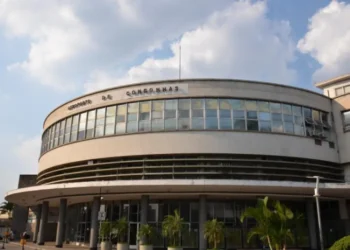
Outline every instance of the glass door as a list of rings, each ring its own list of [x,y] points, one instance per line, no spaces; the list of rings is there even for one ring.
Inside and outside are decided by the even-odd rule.
[[[135,223],[131,222],[129,223],[128,232],[129,230],[128,235],[129,248],[132,249],[138,249],[138,242],[137,238],[139,227],[139,223]]]

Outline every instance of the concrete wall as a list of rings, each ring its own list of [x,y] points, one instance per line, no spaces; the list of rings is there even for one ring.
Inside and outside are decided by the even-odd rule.
[[[322,146],[315,145],[315,141],[311,138],[278,134],[266,133],[210,131],[202,131],[198,132],[192,131],[178,131],[174,132],[133,134],[88,140],[65,145],[50,151],[41,157],[40,162],[40,172],[46,169],[59,165],[72,162],[122,156],[126,156],[156,154],[186,154],[191,153],[236,154],[279,155],[286,156],[315,159],[333,162],[338,162],[338,157],[337,150],[329,147],[328,143],[322,143]]]

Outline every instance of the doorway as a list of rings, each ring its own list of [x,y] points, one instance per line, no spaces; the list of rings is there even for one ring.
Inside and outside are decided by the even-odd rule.
[[[139,223],[135,222],[131,222],[129,223],[128,232],[128,236],[129,248],[132,249],[138,249],[138,240]]]

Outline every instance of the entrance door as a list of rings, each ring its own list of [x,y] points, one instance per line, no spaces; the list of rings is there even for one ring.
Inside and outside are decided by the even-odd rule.
[[[128,232],[129,230],[128,238],[129,244],[129,248],[132,249],[137,249],[138,247],[138,242],[137,238],[139,227],[139,223],[135,223],[131,222],[129,224]]]

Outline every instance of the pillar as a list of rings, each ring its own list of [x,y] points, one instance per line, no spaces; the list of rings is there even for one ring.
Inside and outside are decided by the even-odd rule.
[[[147,224],[148,220],[148,210],[149,196],[147,195],[142,195],[141,198],[141,203],[140,220],[141,224]]]
[[[38,237],[40,226],[41,214],[42,210],[42,206],[43,205],[39,204],[36,209],[35,216],[36,214],[36,221],[35,230],[33,236],[33,243],[37,243]]]
[[[341,199],[343,200],[339,200],[339,208],[340,218],[342,221],[344,225],[345,233],[345,235],[350,235],[350,225],[349,214],[347,208],[347,203],[345,199]]]
[[[318,231],[316,222],[316,218],[314,202],[311,198],[310,200],[307,200],[306,209],[307,219],[308,223],[309,235],[310,246],[312,250],[316,250],[318,245],[317,242],[317,237]]]
[[[204,234],[205,224],[207,220],[206,201],[206,197],[202,195],[199,198],[199,250],[206,250],[207,248],[207,242],[205,238],[204,239]]]
[[[94,197],[93,200],[91,212],[91,217],[90,236],[89,249],[92,250],[97,250],[98,236],[98,214],[100,206],[100,197]]]
[[[49,202],[48,201],[44,201],[42,204],[42,211],[40,223],[39,232],[37,241],[38,245],[44,245],[45,243],[45,232],[48,219],[49,206]]]
[[[56,238],[56,247],[58,248],[62,248],[64,239],[64,229],[66,216],[67,200],[68,199],[61,199],[60,201],[59,212],[59,216],[57,225]]]

